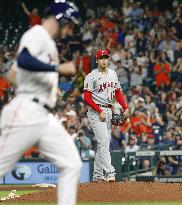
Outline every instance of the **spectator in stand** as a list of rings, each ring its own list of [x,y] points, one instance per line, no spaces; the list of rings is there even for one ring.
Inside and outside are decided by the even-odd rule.
[[[179,87],[178,88],[176,82],[172,82],[174,83],[171,83],[171,88],[168,94],[168,106],[170,106],[172,104],[176,104],[178,97],[182,96],[181,95],[181,88],[180,90],[181,86]]]
[[[85,24],[84,28],[82,29],[84,29],[83,32],[82,42],[85,44],[86,44],[90,43],[93,39],[93,34],[91,29],[88,24]]]
[[[142,85],[143,83],[144,78],[146,77],[143,69],[142,66],[138,65],[138,64],[136,59],[133,60],[133,64],[130,68],[130,74],[131,72],[130,79],[130,86],[133,87],[137,85]]]
[[[142,138],[138,139],[138,143],[140,147],[140,149],[145,150],[153,150],[155,148],[154,141],[154,135],[151,133],[142,133],[141,137]]]
[[[150,87],[144,86],[142,88],[142,95],[145,99],[145,95],[147,95],[151,96],[153,101],[155,101],[155,96],[153,92],[151,91]]]
[[[141,112],[145,112],[146,110],[145,106],[145,102],[144,98],[140,97],[135,101],[135,109],[139,110]]]
[[[167,116],[169,122],[172,121],[177,121],[177,119],[178,119],[176,115],[177,111],[176,104],[171,104],[168,109]]]
[[[136,133],[138,137],[141,137],[142,133],[147,133],[152,131],[151,124],[152,126],[151,122],[151,118],[150,113],[146,113],[146,111],[144,109],[143,102],[140,102],[140,98],[138,101],[139,107],[135,109],[134,113],[133,114],[130,118],[131,127],[134,132]]]
[[[132,9],[132,7],[130,1],[126,0],[124,0],[123,3],[122,7],[122,11],[124,16],[124,22],[126,23],[130,21],[131,21],[131,17],[130,17]]]
[[[128,90],[127,95],[128,96],[130,96],[129,102],[130,100],[130,105],[129,105],[130,107],[130,111],[132,115],[133,113],[134,112],[137,100],[141,97],[143,93],[142,92],[143,87],[140,85],[135,86],[132,90]]]
[[[32,11],[28,11],[30,10],[26,7],[25,3],[20,4],[22,5],[23,10],[28,17],[29,17],[29,23],[32,28],[33,26],[38,24],[40,25],[42,20],[41,19],[41,18],[38,13],[38,9],[37,8],[33,8]]]
[[[154,150],[155,147],[154,142],[154,138],[153,134],[150,133],[146,134],[148,133],[143,133],[141,137],[141,140],[139,146],[140,146],[140,150]],[[146,171],[148,171],[148,170],[150,166],[151,157],[140,157],[139,160],[140,160],[141,168]]]
[[[4,77],[0,75],[0,91],[4,92],[5,91],[9,89],[10,89],[10,84]]]
[[[155,110],[156,106],[152,99],[153,98],[149,95],[145,95],[145,100],[146,104],[145,102],[145,108],[148,112],[152,113],[153,110]]]
[[[112,51],[111,57],[114,62],[120,61],[122,57],[122,52],[123,52],[121,44],[119,44],[116,48],[112,49],[111,53]]]
[[[119,127],[113,127],[112,132],[111,138],[110,149],[113,150],[120,150],[124,148],[125,146],[126,148],[126,142],[124,137],[121,132]]]
[[[0,75],[0,113],[1,111],[1,110],[4,105],[5,104],[9,101],[9,97],[10,87],[11,86],[9,82],[3,77]]]
[[[135,55],[136,51],[136,41],[134,33],[135,32],[131,29],[130,29],[127,34],[125,38],[125,48],[134,55]]]
[[[127,51],[127,49],[123,50],[126,51],[122,53],[124,53],[122,60],[123,60],[123,66],[126,67],[130,72],[131,69],[130,68],[133,64],[134,54],[133,56],[132,52]]]
[[[145,37],[144,33],[140,32],[138,32],[136,38],[136,53],[139,54],[141,52],[145,52],[147,49],[147,45],[148,41],[147,43],[148,40],[146,36]]]
[[[144,11],[143,10],[141,7],[141,2],[138,1],[138,2],[135,3],[134,1],[132,4],[132,10],[130,14],[130,15],[132,19],[134,27],[136,24],[137,26],[138,21],[140,18],[141,17],[142,17]]]
[[[148,138],[146,133],[142,133],[141,137],[138,141],[139,147],[140,145],[140,150],[146,150],[148,146],[147,140]]]
[[[37,147],[35,146],[33,147],[32,147],[25,152],[23,157],[26,158],[39,157],[40,157],[40,155]]]
[[[176,46],[176,48],[174,52],[174,61],[175,59],[174,63],[176,63],[179,57],[180,59],[182,56],[182,40],[178,40],[180,41],[177,41]]]
[[[85,112],[86,113],[84,110],[84,114],[80,115],[80,114],[78,115],[82,117],[81,118],[80,129],[84,132],[85,136],[89,138],[91,140],[92,148],[95,152],[96,150],[96,143],[97,145],[96,141],[95,136],[91,127],[88,120],[87,116],[85,116]]]
[[[152,117],[153,120],[152,125],[152,132],[154,136],[155,142],[156,145],[160,144],[163,140],[163,136],[165,131],[165,125],[161,115],[158,113],[156,111]]]
[[[153,171],[153,176],[160,176],[158,175],[162,176],[160,175],[164,176],[168,176],[171,175],[172,171],[172,169],[167,163],[165,157],[160,157],[160,158],[155,169]]]
[[[154,73],[153,66],[155,65],[156,61],[156,56],[154,51],[150,51],[149,53],[148,51],[148,67],[147,65],[148,69],[147,76],[149,78],[150,82],[153,82],[154,80]]]
[[[79,132],[76,138],[75,137],[75,142],[79,152],[82,159],[87,159],[91,157],[94,157],[95,155],[95,153],[92,149],[91,151],[92,146],[91,141],[88,137],[84,136],[86,135],[82,132],[84,131],[79,131]]]
[[[159,113],[163,115],[164,116],[166,116],[167,106],[167,97],[166,92],[162,91],[161,93],[160,91],[158,95],[157,106],[159,110]]]
[[[168,156],[167,158],[168,162],[167,160],[169,166],[171,167],[172,173],[170,174],[174,175],[178,175],[178,176],[182,174],[182,157],[180,156]],[[180,134],[177,134],[176,136],[177,138],[179,135],[179,139],[177,140],[175,145],[171,147],[170,146],[170,150],[182,150],[182,142],[180,138],[181,138]]]
[[[160,57],[159,56],[158,61],[154,66],[153,68],[156,82],[157,88],[166,90],[167,89],[168,89],[170,82],[170,75],[171,69],[169,64],[162,59],[162,57]]]
[[[164,137],[162,142],[163,143],[159,145],[164,148],[167,147],[168,149],[169,146],[173,146],[175,143],[174,134],[168,130],[167,130],[165,134],[164,133]]]
[[[125,148],[125,153],[129,153],[138,151],[139,150],[139,146],[137,144],[137,138],[135,134],[130,134],[128,143]]]
[[[65,93],[66,97],[67,97],[68,101],[72,101],[76,100],[75,101],[79,98],[80,98],[81,93],[83,93],[84,80],[86,75],[84,68],[84,66],[88,66],[87,67],[87,73],[89,68],[90,70],[89,63],[90,62],[88,58],[88,62],[85,57],[85,60],[81,58],[78,59],[81,61],[77,61],[78,67],[78,71],[75,77],[73,78],[72,79],[73,83],[72,81],[72,88],[68,91],[70,92]],[[86,62],[85,65],[84,64],[84,62]]]
[[[90,73],[91,71],[91,64],[90,59],[88,55],[88,53],[84,52],[83,55],[82,54],[81,56],[79,51],[77,51],[78,55],[77,53],[77,57],[76,61],[77,59],[77,64],[79,67],[79,72],[83,73],[84,76]]]
[[[129,74],[127,68],[123,67],[121,60],[117,60],[119,61],[116,61],[116,67],[117,67],[115,71],[116,71],[118,78],[119,81],[122,88],[123,93],[124,92],[128,89],[129,83]]]
[[[175,65],[173,67],[172,65],[171,80],[173,81],[182,82],[182,57],[178,57],[180,58],[177,58],[177,61]]]
[[[170,35],[168,34],[167,33],[166,39],[162,40],[162,41],[159,45],[158,49],[161,51],[169,51],[170,50],[175,51],[176,47],[176,41],[172,39]]]
[[[73,126],[71,126],[68,128],[68,132],[73,140],[75,140],[75,139],[77,136],[77,131],[76,127],[72,125]]]

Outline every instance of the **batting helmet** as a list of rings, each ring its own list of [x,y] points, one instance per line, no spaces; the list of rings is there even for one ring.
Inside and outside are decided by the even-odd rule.
[[[54,2],[50,4],[46,11],[46,13],[48,13],[54,15],[58,21],[67,23],[68,22],[71,20],[72,21],[76,24],[79,24],[79,10],[77,6],[73,3],[68,1],[62,0],[55,0]]]

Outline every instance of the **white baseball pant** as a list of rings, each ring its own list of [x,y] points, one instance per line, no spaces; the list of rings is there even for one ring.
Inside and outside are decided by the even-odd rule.
[[[94,171],[93,178],[102,178],[104,174],[107,176],[111,176],[115,175],[115,170],[111,163],[111,158],[109,148],[110,144],[112,127],[111,124],[112,115],[112,111],[110,108],[106,108],[102,107],[102,109],[104,112],[106,116],[106,121],[104,122],[101,121],[99,115],[99,113],[94,110],[90,108],[89,109],[87,115],[92,128],[96,138],[98,144],[97,145],[97,150],[95,158],[94,167]]]
[[[66,131],[63,126],[61,126],[53,115],[48,113],[48,111],[40,105],[30,100],[25,100],[25,96],[18,96],[3,108],[1,119],[1,126],[0,149],[0,177],[4,176],[6,172],[8,172],[19,159],[27,149],[33,145],[37,144],[41,153],[59,167],[61,171],[61,176],[58,183],[58,205],[76,205],[76,196],[80,173],[81,167],[82,165],[79,154],[73,141],[69,135]]]

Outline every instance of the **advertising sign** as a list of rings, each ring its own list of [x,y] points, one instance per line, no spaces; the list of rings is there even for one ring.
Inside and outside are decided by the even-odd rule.
[[[0,184],[4,183],[5,184],[31,184],[44,183],[57,184],[58,179],[60,174],[61,174],[59,169],[56,166],[49,162],[18,162],[10,172],[4,177],[4,181],[2,180],[1,179]],[[84,161],[81,173],[80,183],[89,182],[89,161]]]
[[[4,184],[4,179],[2,178],[0,178],[0,184]]]

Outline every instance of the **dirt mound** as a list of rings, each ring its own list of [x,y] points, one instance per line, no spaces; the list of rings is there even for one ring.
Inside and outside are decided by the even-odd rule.
[[[36,187],[29,186],[23,185],[17,185],[15,189],[15,185],[11,186],[13,185],[9,185],[3,186],[5,185],[0,185],[0,191],[8,191],[9,190],[10,191],[14,189],[19,190],[41,190],[46,188]]]
[[[156,183],[132,182],[125,182],[121,183],[89,183],[81,184],[79,188],[78,197],[78,202],[121,202],[144,201],[182,201],[182,184]],[[23,202],[56,202],[56,188],[51,188],[36,193],[32,193],[27,195],[24,195],[19,198],[10,201]]]

